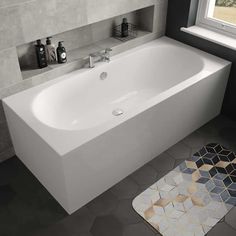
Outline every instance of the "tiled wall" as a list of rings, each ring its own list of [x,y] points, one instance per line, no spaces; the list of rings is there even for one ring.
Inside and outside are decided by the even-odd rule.
[[[138,11],[135,12],[124,14],[121,16],[105,20],[78,28],[58,34],[53,36],[52,41],[57,47],[56,43],[60,41],[64,41],[64,45],[67,51],[69,51],[83,47],[94,43],[94,41],[99,41],[111,37],[112,33],[112,28],[116,25],[121,23],[123,17],[126,17],[130,23],[137,24],[138,16],[137,17]],[[31,67],[31,65],[37,64],[34,46],[34,42],[28,43],[17,47],[17,51],[20,63],[21,68],[26,68]],[[46,39],[42,39],[42,42],[45,43]]]
[[[104,25],[101,21],[118,16],[123,15],[136,10],[154,5],[154,18],[153,33],[159,36],[164,35],[168,0],[118,0],[114,1],[106,0],[70,0],[66,1],[60,0],[1,0],[0,3],[0,87],[0,99],[38,84],[50,79],[45,76],[41,78],[40,83],[31,79],[23,79],[20,68],[18,57],[22,57],[27,50],[27,46],[22,46],[34,41],[39,38],[45,38],[52,35],[59,35],[60,38],[67,37],[75,39],[78,34],[78,46],[83,44],[83,42],[91,42],[105,36],[102,32],[108,32]],[[7,127],[5,116],[0,101],[0,162],[10,157],[14,154]],[[67,44],[69,49],[73,49],[74,42],[70,40]],[[55,76],[60,73],[56,71]],[[100,22],[94,27],[96,22]],[[143,22],[144,25],[149,22]]]

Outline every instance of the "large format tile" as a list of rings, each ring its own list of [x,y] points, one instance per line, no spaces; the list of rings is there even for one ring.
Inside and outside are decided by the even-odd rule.
[[[113,215],[124,225],[134,224],[142,221],[141,219],[136,213],[132,207],[132,200],[123,200],[121,201],[120,201],[117,207],[113,212],[112,215]]]
[[[148,6],[150,6],[150,4],[154,4],[156,2],[153,0],[145,0],[147,1],[133,0],[129,1],[123,0],[116,1],[111,4],[111,1],[107,0],[93,1],[95,0],[87,0],[87,10],[88,16],[87,14],[88,19],[88,23],[94,23],[94,22],[110,18],[114,16],[122,15],[123,14]],[[96,11],[93,10],[96,9]]]
[[[166,152],[171,155],[174,159],[181,159],[183,160],[188,158],[189,156],[190,158],[191,152],[191,148],[187,146],[187,145],[182,142],[178,142],[178,143],[168,149]]]
[[[161,0],[156,6],[154,10],[155,12],[154,11],[153,28],[153,32],[165,32],[167,16],[167,12],[168,2],[167,0]]]
[[[35,231],[53,224],[67,215],[65,211],[61,207],[38,181],[25,167],[17,158],[13,158],[0,165],[0,202],[1,208],[0,212],[4,212],[4,214],[0,214],[0,220],[1,224],[0,231],[0,236],[22,235],[27,236]]]
[[[159,236],[161,235],[157,233],[150,229],[151,228],[146,225],[147,224],[141,223],[137,223],[139,224],[130,225],[125,228],[123,236],[134,236],[132,235],[137,236]]]
[[[166,172],[171,171],[174,167],[175,161],[173,157],[168,154],[168,153],[165,152],[163,153],[157,157],[152,160],[149,164],[150,165],[154,168],[159,172]]]
[[[14,48],[9,48],[0,52],[0,90],[13,84],[15,84],[21,82],[22,80],[20,69],[17,56],[16,49]],[[0,30],[0,35],[1,33],[1,28]],[[1,41],[0,44],[1,46]]]
[[[44,38],[48,36],[53,35],[79,27],[87,24],[87,18],[85,8],[86,10],[86,0],[72,0],[67,2],[67,4],[63,4],[63,2],[56,0],[47,1],[43,0],[39,2],[29,2],[25,4],[19,6],[19,10],[21,18],[21,24],[23,32],[25,42],[30,42],[35,40],[38,38]],[[27,22],[31,22],[30,24]]]
[[[76,233],[78,235],[83,234],[89,232],[96,218],[87,208],[88,207],[83,207],[77,212],[65,218],[59,222],[54,226],[53,227],[54,229],[57,225],[60,228],[62,228],[67,231],[72,233]]]
[[[152,167],[148,165],[145,165],[136,171],[132,174],[130,176],[139,186],[144,188],[149,186],[156,181],[158,175],[156,170]]]
[[[226,215],[225,220],[226,223],[231,226],[236,230],[236,207],[234,208]]]
[[[116,207],[118,204],[118,199],[109,191],[107,191],[93,200],[89,203],[88,202],[87,207],[91,212],[92,214],[97,216],[110,214]]]
[[[0,100],[0,124],[5,123],[6,123],[6,119],[5,114],[3,108],[2,100]]]
[[[139,186],[129,177],[126,178],[111,188],[111,190],[110,190],[117,198],[122,199],[128,199],[132,198],[136,196],[139,189]]]
[[[34,1],[38,1],[36,0],[1,0],[0,3],[0,8],[4,7],[8,7],[21,4],[28,2]]]
[[[198,132],[194,132],[188,136],[184,139],[183,138],[183,143],[184,143],[191,148],[201,148],[205,143],[205,139],[203,135],[200,135],[202,134]]]
[[[6,123],[0,123],[0,153],[2,153],[11,148],[12,146],[12,144],[9,132],[8,127]],[[1,160],[1,155],[0,158]]]
[[[107,216],[100,216],[96,218],[92,226],[90,231],[93,236],[121,236],[123,232],[123,227],[119,220],[113,216],[109,215],[105,215]]]
[[[236,230],[235,230],[226,224],[224,223],[220,223],[218,224],[209,232],[207,236],[224,236],[222,235],[229,236],[235,236],[236,234]]]
[[[19,9],[16,5],[15,7],[0,8],[0,23],[1,21],[0,28],[0,36],[1,34],[0,41],[0,50],[6,49],[22,43],[23,41],[23,34],[22,27],[20,19],[20,14]],[[5,59],[6,53],[4,57],[0,57]]]

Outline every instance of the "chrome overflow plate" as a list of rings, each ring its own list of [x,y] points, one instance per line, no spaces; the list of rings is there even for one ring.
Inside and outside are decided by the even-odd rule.
[[[117,109],[113,110],[112,114],[115,116],[119,116],[123,114],[125,112],[121,109]]]
[[[108,73],[106,72],[102,72],[100,75],[100,79],[103,80],[107,79],[108,75]]]

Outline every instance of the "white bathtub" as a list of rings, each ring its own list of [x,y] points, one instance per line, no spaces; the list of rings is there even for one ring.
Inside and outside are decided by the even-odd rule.
[[[226,61],[164,37],[142,46],[113,57],[110,63],[98,63],[94,69],[83,69],[79,70],[33,88],[4,99],[4,106],[15,150],[17,155],[64,208],[70,214],[100,194],[202,125],[220,113],[231,64]],[[121,109],[124,113],[118,117],[112,114],[115,109]],[[106,72],[108,77],[104,80],[100,79],[101,72]]]

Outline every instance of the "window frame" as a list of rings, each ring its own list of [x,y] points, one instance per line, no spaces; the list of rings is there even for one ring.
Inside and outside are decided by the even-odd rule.
[[[231,37],[236,38],[236,25],[230,23],[222,20],[219,20],[209,17],[208,16],[209,11],[213,11],[215,6],[215,0],[199,0],[198,13],[197,11],[196,25],[202,27],[208,28],[208,29],[216,31],[225,35],[227,35]]]

